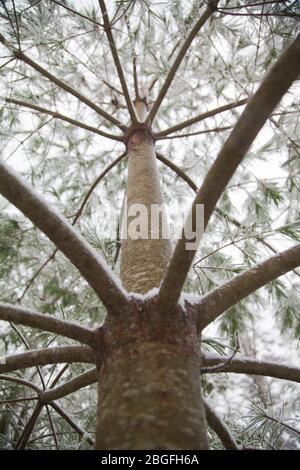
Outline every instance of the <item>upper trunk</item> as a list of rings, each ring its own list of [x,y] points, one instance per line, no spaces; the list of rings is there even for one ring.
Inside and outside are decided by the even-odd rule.
[[[156,233],[151,232],[151,222],[153,223],[151,216],[151,206],[156,205],[157,207],[163,205],[163,198],[160,185],[153,139],[149,131],[145,130],[138,130],[132,133],[128,141],[128,169],[127,192],[127,213],[134,204],[142,204],[147,212],[147,238],[133,239],[129,237],[122,242],[121,261],[121,279],[124,286],[129,292],[145,293],[155,287],[159,287],[170,259],[171,253],[171,246],[169,237],[163,238],[163,224],[167,227],[166,216],[163,210]],[[139,100],[136,104],[136,110],[142,122],[147,106]],[[128,217],[127,228],[129,226],[134,217]]]

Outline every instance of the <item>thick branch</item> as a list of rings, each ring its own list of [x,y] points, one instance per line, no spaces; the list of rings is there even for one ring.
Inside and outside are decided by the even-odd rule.
[[[196,221],[196,211],[197,205],[204,204],[204,229],[208,222],[223,191],[260,130],[263,126],[268,117],[292,84],[298,78],[300,71],[300,34],[280,57],[246,107],[207,175],[193,203],[188,220]],[[158,302],[160,308],[165,311],[173,309],[177,303],[196,250],[186,250],[187,240],[183,231],[182,237],[178,242],[160,291]]]
[[[300,368],[293,366],[266,361],[255,360],[251,358],[234,358],[230,361],[228,361],[226,365],[218,370],[212,370],[208,373],[220,373],[227,372],[266,376],[290,381],[300,383]],[[210,367],[224,364],[228,358],[227,356],[220,356],[212,354],[204,354],[202,362],[203,367]]]
[[[107,166],[101,173],[94,181],[89,189],[86,194],[79,208],[76,212],[73,219],[72,224],[74,226],[80,217],[91,195],[96,187],[100,182],[109,172],[112,168],[116,165],[126,156],[127,152],[124,152]],[[50,261],[54,259],[58,249],[56,248],[52,253],[43,263],[32,276],[27,283],[25,288],[17,301],[21,301],[32,284],[42,271],[48,265]]]
[[[3,98],[6,102],[25,107],[36,111],[40,113],[46,114],[54,117],[55,119],[59,119],[69,123],[72,125],[79,127],[107,138],[113,140],[119,141],[123,141],[123,137],[107,133],[95,127],[86,124],[55,111],[52,111],[34,104],[14,99],[10,98]]]
[[[175,132],[183,129],[194,124],[223,112],[246,104],[248,100],[247,98],[229,104],[218,107],[204,113],[202,113],[190,119],[164,130],[160,132],[155,135],[156,139],[159,140],[168,135]]]
[[[205,409],[207,421],[209,426],[217,435],[226,449],[230,450],[239,450],[239,447],[233,437],[230,431],[225,424],[210,406],[205,399],[204,401]]]
[[[28,217],[33,223],[37,225],[78,269],[86,280],[95,291],[103,302],[105,306],[115,312],[120,310],[127,305],[127,300],[125,295],[118,285],[113,273],[102,258],[84,239],[64,217],[53,208],[48,205],[46,201],[32,189],[3,162],[0,162],[0,193]]]
[[[108,40],[111,52],[118,75],[120,83],[122,87],[126,103],[131,119],[133,123],[137,123],[137,118],[133,104],[131,100],[126,81],[120,61],[118,51],[114,39],[112,32],[111,26],[109,20],[105,2],[104,0],[99,0],[99,3],[103,17],[104,27]]]
[[[97,371],[95,367],[81,374],[58,387],[41,392],[38,399],[44,403],[49,403],[55,400],[62,398],[75,392],[82,388],[83,388],[96,382],[97,380]]]
[[[197,186],[195,182],[182,170],[175,164],[170,160],[165,157],[160,153],[156,153],[157,159],[159,160],[172,170],[189,185],[192,190],[197,194]],[[219,208],[215,208],[216,213],[222,218],[226,218],[230,223],[234,225],[238,228],[246,228],[239,221],[225,213]],[[271,245],[258,235],[255,236],[256,240],[265,246],[274,253],[278,252]],[[298,273],[295,271],[296,275]]]
[[[97,113],[122,130],[124,130],[127,128],[120,121],[113,116],[108,113],[86,97],[66,83],[52,74],[47,70],[38,64],[24,53],[16,49],[9,45],[1,33],[0,35],[0,42],[4,45],[10,49],[13,54],[17,59],[21,60],[37,71],[42,75],[62,89],[68,93],[72,95],[92,109]]]
[[[199,305],[195,304],[197,311],[197,324],[200,331],[229,308],[237,303],[253,292],[275,279],[294,269],[300,265],[300,244],[297,245],[278,254],[242,273],[238,275],[233,279],[220,286],[201,298]]]
[[[22,353],[5,356],[5,363],[0,365],[0,373],[5,373],[30,367],[42,366],[51,364],[79,362],[86,363],[94,363],[95,361],[92,349],[86,346],[60,346],[62,347],[57,347],[42,349],[32,350]]]
[[[30,310],[8,304],[0,303],[0,319],[6,321],[31,327],[50,332],[73,339],[85,344],[93,344],[95,340],[95,334],[93,330],[68,321],[63,320],[44,314],[37,313]]]
[[[153,105],[148,116],[147,121],[151,124],[156,115],[163,100],[169,89],[181,63],[183,60],[192,42],[195,38],[201,28],[207,21],[215,10],[220,0],[209,0],[207,8],[203,14],[196,23],[191,31],[187,37],[178,54],[172,66],[171,67],[163,85],[156,100]]]

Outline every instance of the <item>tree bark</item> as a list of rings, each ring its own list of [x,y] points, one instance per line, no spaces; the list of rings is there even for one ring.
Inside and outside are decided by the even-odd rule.
[[[143,205],[147,211],[148,217],[147,239],[140,238],[136,239],[130,238],[130,231],[128,230],[128,238],[123,240],[121,255],[121,279],[124,286],[129,292],[134,292],[143,294],[154,288],[159,286],[166,271],[171,255],[171,246],[169,236],[163,239],[163,223],[168,232],[166,216],[163,210],[155,240],[151,231],[151,205],[163,205],[163,198],[160,185],[153,139],[148,130],[138,129],[129,136],[128,143],[128,169],[127,192],[127,214],[135,203]],[[146,113],[146,105],[141,101],[137,101],[135,105],[140,122],[144,120]],[[127,230],[134,218],[128,216],[127,225]]]
[[[97,353],[99,393],[96,446],[100,450],[127,449],[131,450],[142,449],[204,449],[208,447],[206,432],[206,420],[202,397],[199,369],[199,344],[194,321],[179,308],[170,315],[162,316],[155,307],[155,303],[152,299],[146,302],[136,301],[127,315],[117,319],[109,316],[105,324],[99,331],[99,342],[102,346]]]

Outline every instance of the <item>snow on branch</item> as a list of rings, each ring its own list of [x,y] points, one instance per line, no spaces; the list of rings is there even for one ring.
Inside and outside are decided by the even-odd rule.
[[[200,299],[199,303],[193,306],[197,312],[197,325],[200,331],[228,309],[261,287],[299,266],[300,266],[300,244],[297,245],[271,257],[265,261],[256,265],[248,270],[236,276],[236,277],[210,292]]]
[[[106,307],[112,312],[118,312],[124,308],[127,304],[127,300],[125,292],[120,285],[113,272],[99,253],[90,246],[73,226],[57,211],[52,207],[32,188],[24,181],[9,167],[4,162],[0,162],[0,193],[13,204],[37,226],[64,254],[78,269],[82,275],[98,295]]]
[[[8,304],[0,303],[0,319],[6,321],[31,327],[50,332],[73,339],[85,344],[93,344],[95,338],[95,334],[93,330],[75,323],[53,317],[48,315],[37,313],[27,309]]]
[[[51,364],[79,362],[86,363],[94,363],[95,361],[91,347],[85,346],[61,346],[42,349],[32,350],[21,353],[5,356],[5,362],[0,364],[0,374],[31,367],[42,366]]]
[[[232,358],[232,360],[227,362],[225,366],[217,370],[211,369],[210,373],[222,373],[227,372],[243,374],[266,376],[290,381],[300,383],[300,368],[290,365],[281,364],[269,361],[253,360],[255,359],[244,357],[240,357],[238,358]],[[202,365],[206,368],[221,365],[228,359],[228,356],[221,356],[213,354],[205,353],[202,359]]]
[[[188,220],[195,220],[196,209],[199,204],[204,205],[204,228],[206,227],[220,197],[229,181],[249,149],[255,138],[274,109],[295,80],[299,77],[300,71],[300,33],[284,52],[270,71],[254,95],[250,100],[226,142],[223,146],[217,158],[208,173],[193,203]],[[178,242],[165,277],[162,284],[158,300],[158,305],[162,310],[171,311],[176,305],[195,254],[195,250],[186,250],[187,241],[183,230],[181,238]]]

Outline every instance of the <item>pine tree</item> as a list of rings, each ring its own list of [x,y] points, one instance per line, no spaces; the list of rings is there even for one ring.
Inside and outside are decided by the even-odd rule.
[[[93,1],[88,8],[74,1],[13,1],[1,2],[1,82],[2,158],[0,164],[1,221],[0,232],[0,318],[3,322],[0,332],[6,355],[0,366],[1,392],[1,448],[205,449],[222,445],[227,449],[296,447],[299,433],[293,408],[286,417],[277,396],[275,405],[265,377],[288,381],[290,401],[296,396],[300,369],[284,358],[275,357],[274,331],[263,337],[263,316],[275,312],[279,329],[287,337],[299,337],[300,325],[298,294],[300,257],[299,230],[299,113],[300,37],[297,31],[300,12],[298,1],[246,2],[227,0],[157,2],[148,0],[111,2]],[[224,390],[231,390],[224,373],[248,374],[256,393],[247,415],[227,421],[227,407]],[[178,240],[172,237],[172,227],[181,210],[185,220]],[[268,360],[257,360],[257,342],[262,342],[266,354],[273,350]],[[159,222],[152,228],[152,207],[159,207]],[[195,225],[199,206],[204,208],[203,226]],[[142,229],[136,221],[143,207],[146,212]],[[196,232],[191,239],[187,230],[191,221]],[[223,408],[220,417],[214,408],[214,402]],[[140,236],[131,236],[130,229],[136,227]]]

